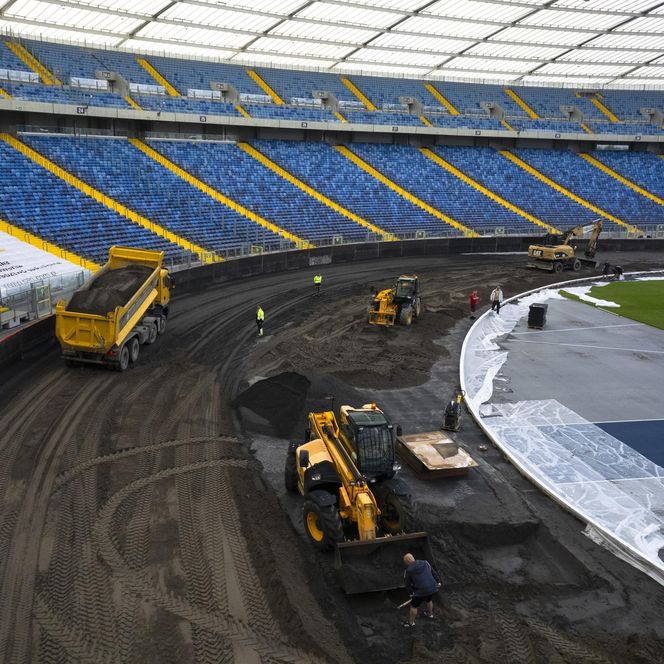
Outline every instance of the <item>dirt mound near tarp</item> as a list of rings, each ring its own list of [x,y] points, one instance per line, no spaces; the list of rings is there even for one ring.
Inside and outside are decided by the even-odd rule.
[[[245,412],[244,422],[251,428],[260,430],[266,423],[270,426],[275,434],[280,437],[288,437],[297,423],[303,410],[310,384],[309,380],[303,375],[292,372],[285,372],[273,377],[256,382],[238,396],[235,401],[236,407],[249,410],[263,420],[263,424]]]
[[[84,288],[74,293],[67,307],[67,311],[100,315],[104,315],[127,303],[154,270],[150,267],[139,265],[131,265],[126,267],[111,270],[101,273]]]

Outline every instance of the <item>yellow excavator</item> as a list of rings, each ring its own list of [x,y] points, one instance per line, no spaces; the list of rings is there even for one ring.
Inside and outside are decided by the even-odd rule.
[[[597,219],[592,224],[575,226],[562,234],[548,234],[537,244],[529,246],[528,251],[529,262],[527,266],[557,273],[566,270],[578,271],[583,267],[596,268],[598,263],[594,260],[598,241],[602,228],[602,219]],[[572,237],[581,237],[589,233],[588,244],[584,253],[585,258],[580,257],[575,254],[575,249],[570,244]]]
[[[403,325],[409,325],[421,315],[421,300],[419,290],[419,280],[417,275],[400,275],[394,287],[380,291],[372,297],[372,301],[369,307],[369,324],[383,326],[393,326],[397,322]]]
[[[414,520],[409,487],[394,476],[399,467],[395,462],[395,445],[393,428],[376,404],[366,404],[360,408],[341,406],[341,428],[333,411],[310,412],[308,418],[309,426],[304,443],[293,443],[289,445],[285,469],[285,485],[287,490],[300,493],[304,497],[303,522],[305,533],[313,545],[321,551],[335,550],[335,569],[342,587],[347,594],[373,592],[404,587],[402,556],[410,551],[416,558],[432,560],[427,532],[410,532]]]

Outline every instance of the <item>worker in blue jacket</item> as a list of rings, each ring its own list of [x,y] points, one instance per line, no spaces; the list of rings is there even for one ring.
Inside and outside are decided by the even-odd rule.
[[[409,616],[402,626],[406,628],[413,628],[418,612],[418,608],[422,603],[426,603],[425,616],[433,620],[433,596],[439,591],[441,584],[439,575],[427,560],[416,560],[410,552],[403,556],[403,562],[406,567],[404,575],[405,586],[411,598]]]

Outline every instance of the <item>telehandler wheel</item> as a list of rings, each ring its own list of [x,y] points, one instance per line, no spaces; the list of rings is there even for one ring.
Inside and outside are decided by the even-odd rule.
[[[116,365],[116,369],[121,372],[126,371],[129,365],[130,360],[130,356],[129,349],[127,345],[123,345],[120,350],[119,355],[119,360]]]
[[[558,261],[554,263],[554,266],[553,271],[556,273],[560,273],[563,271],[564,267],[562,262]]]
[[[131,363],[135,363],[138,359],[140,351],[140,343],[138,337],[134,336],[130,341],[128,345],[129,349],[130,359]]]
[[[573,262],[572,267],[573,271],[578,272],[581,268],[581,262],[579,259],[575,259]]]
[[[328,551],[333,549],[335,544],[344,540],[344,535],[342,522],[337,509],[334,505],[323,507],[310,500],[306,500],[303,507],[303,518],[305,530],[309,538],[316,548],[322,551]]]
[[[297,492],[298,488],[298,478],[296,464],[296,457],[294,453],[289,452],[286,458],[284,474],[284,482],[286,490],[290,492]]]
[[[413,318],[413,310],[411,306],[406,306],[401,309],[399,322],[403,325],[411,325]]]
[[[414,509],[410,495],[398,495],[389,488],[383,492],[377,491],[377,496],[380,510],[381,510],[380,522],[383,529],[388,534],[393,535],[404,532],[408,533],[413,531],[414,517]]]

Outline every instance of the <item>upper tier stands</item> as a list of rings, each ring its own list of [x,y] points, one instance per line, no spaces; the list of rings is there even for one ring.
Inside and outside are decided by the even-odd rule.
[[[533,122],[524,109],[500,86],[436,80],[430,82],[461,115],[453,117],[440,100],[425,88],[425,82],[420,80],[357,75],[347,77],[379,110],[372,113],[342,80],[345,76],[331,73],[255,68],[259,76],[286,102],[285,106],[276,105],[243,66],[168,57],[142,56],[120,51],[85,48],[32,40],[20,42],[68,87],[72,78],[94,79],[96,70],[118,71],[132,86],[151,86],[150,90],[133,91],[131,96],[140,96],[139,106],[146,110],[171,111],[195,114],[240,116],[232,105],[185,98],[190,90],[211,91],[211,82],[231,83],[240,94],[242,103],[253,117],[259,118],[338,122],[338,118],[329,110],[314,107],[313,92],[321,89],[333,93],[339,102],[341,114],[353,123],[420,126],[424,124],[417,114],[409,115],[399,101],[402,96],[413,97],[423,105],[423,114],[433,126],[444,127],[509,131],[497,118],[491,119],[481,103],[491,102],[501,109],[513,130],[582,131],[578,119],[570,123],[560,106],[572,107],[581,114],[584,123],[593,133],[632,134],[659,134],[662,130],[658,124],[653,124],[639,112],[643,108],[653,108],[664,114],[664,91],[604,90],[597,99],[622,122],[613,123],[595,102],[592,90],[581,93],[572,89],[536,87],[515,87],[511,89],[541,118]],[[19,99],[130,108],[120,95],[92,92],[82,101],[67,89],[55,85],[47,92],[40,82],[6,90]],[[29,69],[2,41],[0,45],[0,83],[6,89],[7,70],[27,73]],[[183,97],[169,97],[161,85],[137,60],[144,57]]]
[[[0,141],[0,160],[3,165],[3,185],[0,189],[0,218],[76,254],[101,264],[106,261],[109,248],[115,244],[163,250],[169,259],[180,259],[183,253],[180,247],[117,214],[64,182],[4,143]]]
[[[145,217],[206,249],[224,254],[239,246],[255,244],[264,245],[269,251],[282,247],[281,238],[206,195],[154,161],[124,139],[93,138],[74,138],[59,136],[39,136],[29,135],[23,140],[40,153],[91,185]]]

